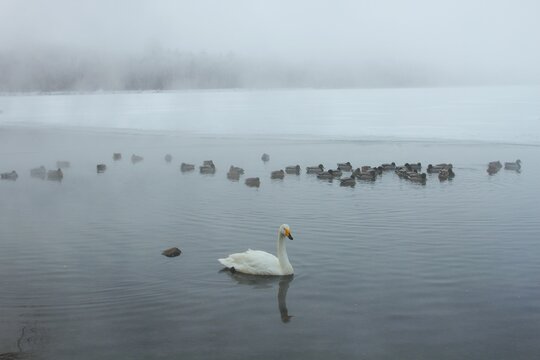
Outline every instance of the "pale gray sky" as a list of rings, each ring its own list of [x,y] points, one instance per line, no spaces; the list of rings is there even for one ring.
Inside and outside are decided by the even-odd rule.
[[[323,1],[319,0],[196,0],[192,1],[108,0],[75,1],[71,0],[0,0],[0,49],[9,49],[20,44],[33,47],[62,46],[105,51],[113,50],[121,52],[139,51],[152,44],[184,51],[231,52],[240,56],[268,58],[291,63],[314,62],[337,64],[346,64],[361,61],[375,61],[415,63],[454,72],[481,70],[492,74],[505,73],[540,78],[540,0],[454,0],[450,1],[420,0]]]

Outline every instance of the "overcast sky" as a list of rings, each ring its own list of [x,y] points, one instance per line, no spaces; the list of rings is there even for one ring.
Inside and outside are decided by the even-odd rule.
[[[0,0],[0,49],[10,49],[19,45],[34,47],[63,46],[104,51],[134,52],[159,44],[164,47],[186,51],[218,53],[232,52],[238,56],[268,58],[287,62],[354,63],[358,61],[411,62],[456,72],[480,69],[496,74],[502,72],[540,79],[540,0],[449,0],[445,1],[423,0],[322,1],[318,0],[199,0],[189,1],[167,0],[97,0],[85,1],[63,0]]]

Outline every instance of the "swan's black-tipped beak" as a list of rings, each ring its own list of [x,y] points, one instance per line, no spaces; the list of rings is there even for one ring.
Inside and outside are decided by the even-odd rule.
[[[294,240],[291,234],[290,233],[286,236],[291,240]]]

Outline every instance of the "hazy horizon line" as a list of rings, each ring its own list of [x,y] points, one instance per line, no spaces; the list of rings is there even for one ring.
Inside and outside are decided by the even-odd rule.
[[[0,94],[25,93],[146,91],[164,91],[210,89],[348,89],[404,88],[538,85],[540,80],[537,73],[502,72],[465,66],[461,68],[427,65],[419,61],[397,61],[385,57],[359,60],[349,59],[335,60],[287,61],[277,58],[261,58],[250,56],[241,56],[231,53],[188,52],[158,47],[150,47],[132,54],[110,51],[93,51],[70,47],[50,47],[43,46],[32,49],[26,48],[0,50]]]

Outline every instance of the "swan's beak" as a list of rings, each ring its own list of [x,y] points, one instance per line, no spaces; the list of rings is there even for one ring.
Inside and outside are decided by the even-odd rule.
[[[291,234],[289,229],[285,229],[285,235],[291,240],[293,240],[293,238]]]

